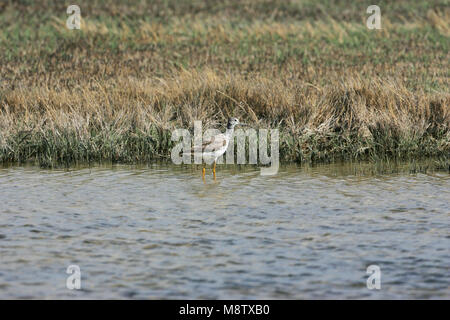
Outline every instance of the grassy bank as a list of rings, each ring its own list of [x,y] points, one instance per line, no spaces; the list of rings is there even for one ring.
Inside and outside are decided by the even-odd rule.
[[[176,128],[193,128],[193,120],[203,120],[205,127],[220,128],[227,117],[234,116],[256,128],[278,128],[280,132],[280,156],[283,161],[316,162],[349,159],[369,160],[438,157],[447,161],[450,153],[450,104],[449,83],[450,13],[447,0],[379,2],[382,12],[382,30],[368,30],[365,25],[367,4],[349,4],[345,1],[171,1],[154,1],[147,5],[140,1],[79,1],[83,20],[81,30],[69,30],[65,28],[66,5],[43,0],[6,2],[0,8],[0,162],[35,161],[42,165],[65,164],[88,161],[138,162],[169,157],[172,145],[169,133]]]

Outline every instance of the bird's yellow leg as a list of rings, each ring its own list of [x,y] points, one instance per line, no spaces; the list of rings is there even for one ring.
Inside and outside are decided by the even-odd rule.
[[[206,170],[204,166],[202,169],[202,177],[204,180],[205,176]]]
[[[215,171],[216,166],[216,162],[214,160],[213,171],[214,181],[216,178],[216,169]]]

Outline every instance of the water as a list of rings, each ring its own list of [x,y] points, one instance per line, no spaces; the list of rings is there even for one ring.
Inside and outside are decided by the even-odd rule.
[[[156,165],[142,167],[122,166],[104,166],[63,170],[46,170],[33,167],[0,168],[0,298],[43,298],[70,299],[117,298],[121,299],[180,298],[240,299],[245,298],[338,298],[374,299],[419,298],[450,299],[450,204],[450,178],[447,172],[419,173],[370,174],[370,167],[346,165],[327,165],[315,167],[282,167],[277,176],[261,177],[257,168],[238,168],[219,166],[216,183],[208,173],[206,184],[202,182],[200,168]],[[66,289],[67,269],[68,265],[78,265],[81,270],[81,290]],[[368,265],[378,265],[381,270],[381,290],[369,290],[366,286]]]

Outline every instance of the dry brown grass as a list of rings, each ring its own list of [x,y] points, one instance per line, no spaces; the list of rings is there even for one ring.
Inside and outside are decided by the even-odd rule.
[[[335,157],[366,158],[381,152],[391,156],[406,156],[443,155],[449,153],[450,95],[414,94],[400,83],[378,79],[368,81],[355,76],[342,81],[337,81],[331,86],[318,87],[298,80],[285,82],[279,79],[271,79],[260,77],[249,79],[238,75],[220,74],[208,70],[203,72],[185,71],[166,79],[153,79],[145,80],[121,78],[109,83],[92,83],[90,87],[82,87],[72,90],[62,89],[57,92],[45,87],[30,90],[21,87],[10,91],[4,96],[0,124],[4,160],[21,160],[15,150],[29,149],[33,156],[39,156],[33,146],[42,146],[47,139],[50,144],[66,143],[66,139],[73,140],[90,152],[81,152],[79,161],[109,159],[121,161],[137,161],[167,155],[171,145],[169,139],[170,131],[179,127],[190,128],[195,120],[202,120],[206,127],[220,127],[228,116],[237,116],[254,128],[282,128],[282,155],[284,160],[322,160]],[[150,137],[148,150],[139,150],[138,154],[132,154],[127,143],[137,143],[133,138],[145,141],[145,137]],[[55,146],[50,159],[62,161],[69,153],[60,154]],[[17,146],[17,138],[22,140]]]

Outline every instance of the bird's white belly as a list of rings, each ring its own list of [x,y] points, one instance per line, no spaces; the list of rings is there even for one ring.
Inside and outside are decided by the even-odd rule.
[[[225,146],[221,147],[222,148],[215,150],[210,151],[212,152],[203,152],[203,159],[207,162],[212,162],[216,160],[218,158],[225,153],[228,147],[228,143],[226,143]]]

